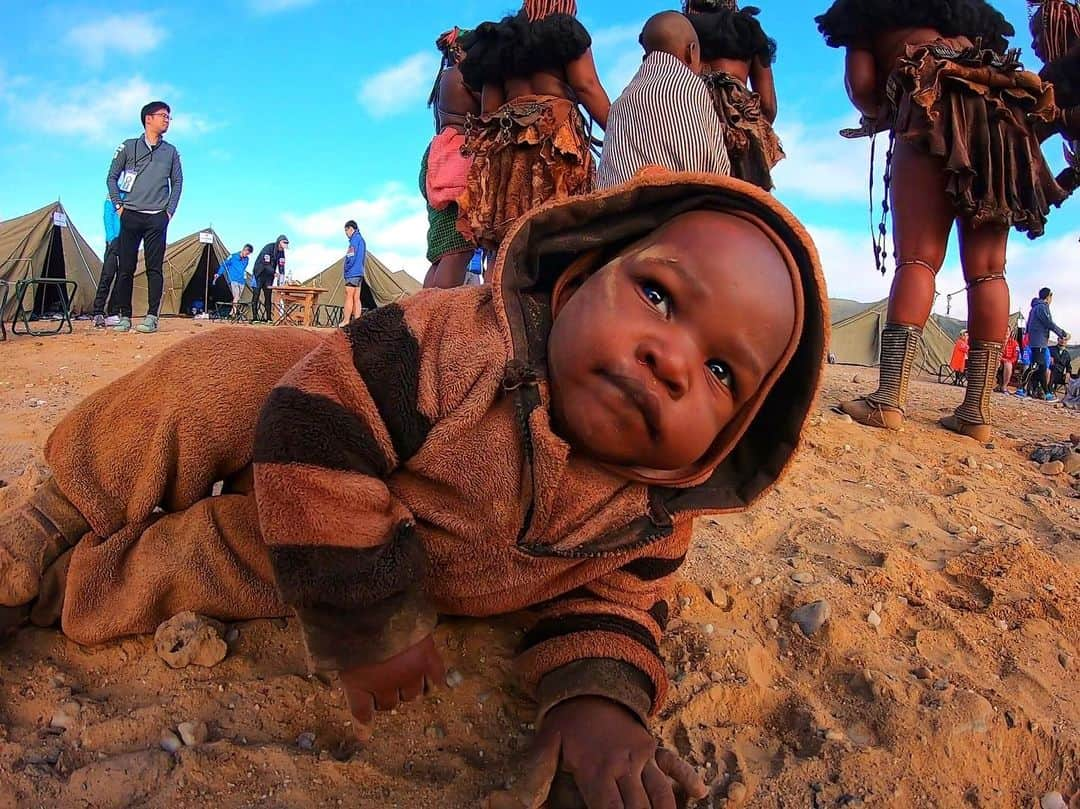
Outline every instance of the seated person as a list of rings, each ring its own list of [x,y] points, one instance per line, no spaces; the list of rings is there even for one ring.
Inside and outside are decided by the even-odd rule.
[[[645,54],[642,66],[619,98],[611,105],[597,179],[597,188],[607,188],[630,180],[646,166],[659,166],[670,170],[730,174],[730,168],[721,121],[713,107],[709,92],[699,75],[701,67],[698,38],[691,23],[680,12],[660,12],[648,20],[639,38]]]
[[[374,713],[417,698],[443,673],[432,631],[439,613],[481,617],[536,607],[539,619],[523,641],[519,672],[538,702],[537,777],[516,779],[520,805],[540,805],[559,763],[592,807],[630,789],[641,806],[673,806],[675,789],[701,799],[707,790],[688,764],[658,746],[647,725],[663,704],[669,682],[659,652],[671,586],[690,544],[695,516],[744,510],[772,486],[791,460],[818,388],[825,344],[825,286],[807,231],[769,194],[732,179],[658,173],[613,190],[539,209],[509,234],[487,285],[424,293],[385,307],[327,336],[298,329],[215,331],[179,343],[82,402],[57,426],[45,449],[54,476],[24,506],[0,516],[0,605],[33,605],[33,619],[44,626],[58,618],[66,636],[88,645],[147,631],[182,609],[230,621],[297,613],[313,667],[339,675],[360,736],[368,737]],[[247,358],[243,374],[214,363],[226,348]],[[135,400],[119,394],[134,387],[155,393]]]

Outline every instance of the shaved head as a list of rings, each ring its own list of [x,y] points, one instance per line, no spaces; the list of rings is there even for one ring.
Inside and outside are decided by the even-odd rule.
[[[699,45],[698,36],[692,24],[682,13],[674,11],[665,11],[652,16],[646,23],[638,40],[645,51],[646,56],[656,52],[664,52],[673,55],[696,70],[697,56]]]

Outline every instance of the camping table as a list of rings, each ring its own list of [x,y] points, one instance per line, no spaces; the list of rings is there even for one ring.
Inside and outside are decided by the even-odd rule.
[[[314,317],[319,297],[327,289],[318,287],[309,287],[297,285],[272,286],[272,306],[281,313],[275,324],[280,325],[285,324],[292,325],[311,326],[314,321]]]
[[[61,278],[46,278],[28,278],[17,281],[15,290],[16,302],[16,310],[12,320],[11,330],[13,334],[25,334],[33,336],[46,336],[59,334],[66,325],[68,334],[73,332],[69,302],[75,297],[78,286],[77,282]],[[31,326],[34,303],[32,296],[30,307],[26,309],[24,302],[27,290],[32,290],[36,296],[37,286],[59,286],[60,296],[61,317],[54,330],[36,330]],[[21,322],[23,331],[18,330]]]

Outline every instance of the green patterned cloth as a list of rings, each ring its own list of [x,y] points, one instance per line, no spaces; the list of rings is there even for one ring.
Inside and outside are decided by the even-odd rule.
[[[433,264],[448,254],[470,251],[475,247],[462,236],[456,228],[458,208],[455,203],[442,210],[437,210],[427,204],[427,212],[429,225],[427,235],[427,260]],[[419,180],[420,191],[426,202],[426,178],[430,145],[422,158]]]

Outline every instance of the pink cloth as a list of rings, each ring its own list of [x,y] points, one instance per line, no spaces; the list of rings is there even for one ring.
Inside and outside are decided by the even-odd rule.
[[[464,193],[471,160],[462,155],[461,150],[465,140],[463,134],[452,128],[446,128],[433,139],[429,155],[426,180],[427,200],[429,205],[437,210],[442,210],[456,202]]]

